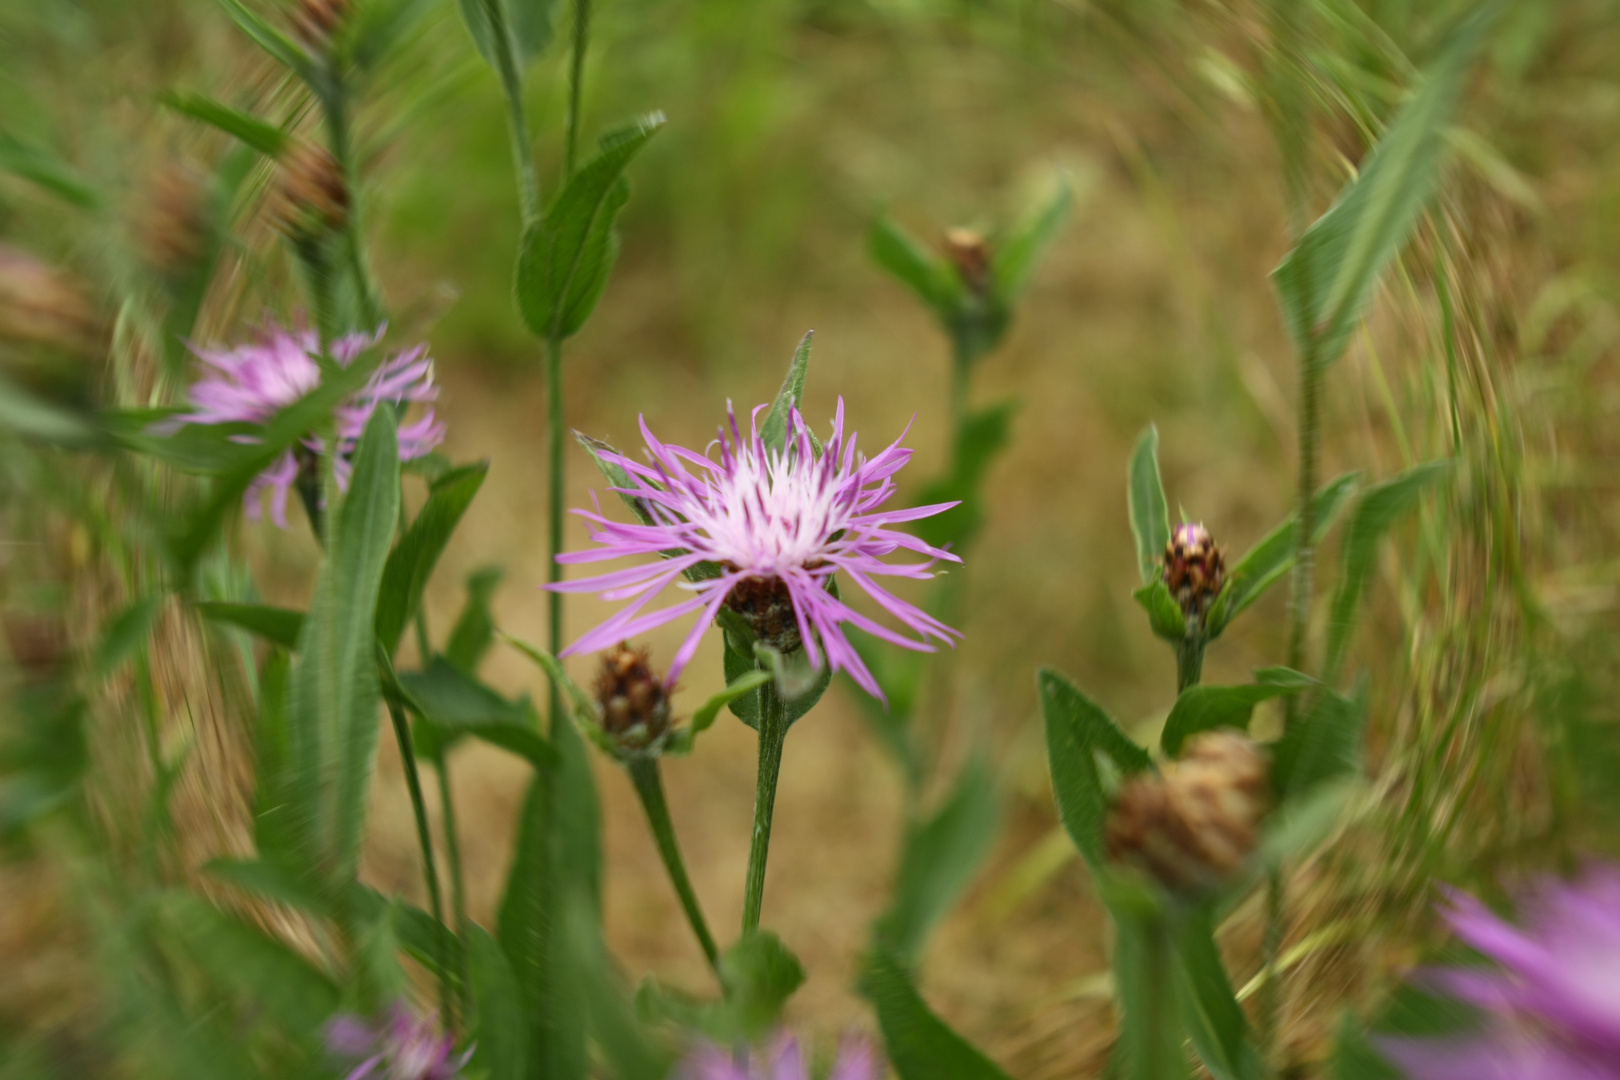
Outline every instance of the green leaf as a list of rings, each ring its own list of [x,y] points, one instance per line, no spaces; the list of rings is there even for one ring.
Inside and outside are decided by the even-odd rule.
[[[160,594],[153,594],[134,601],[117,616],[103,633],[96,650],[92,673],[93,682],[108,678],[132,656],[144,647],[153,625],[162,608],[164,597]]]
[[[1502,4],[1481,4],[1450,33],[1422,82],[1373,149],[1362,172],[1346,186],[1333,206],[1308,229],[1273,275],[1287,326],[1300,355],[1320,369],[1329,365],[1343,353],[1385,267],[1406,243],[1438,182],[1445,131],[1484,33]]]
[[[628,198],[628,185],[623,176],[625,168],[666,121],[657,112],[603,138],[601,153],[578,169],[541,219],[526,231],[519,263],[517,288],[520,308],[530,330],[541,337],[569,337],[581,327],[600,296],[618,251],[613,221]]]
[[[1182,1016],[1175,987],[1177,962],[1171,940],[1171,929],[1156,895],[1142,904],[1111,899],[1108,904],[1115,923],[1113,968],[1121,1016],[1116,1055],[1127,1080],[1184,1080],[1190,1071],[1183,1047]],[[1126,882],[1118,878],[1111,884],[1128,887]]]
[[[308,82],[314,73],[307,56],[301,47],[291,38],[247,7],[239,0],[218,0],[228,15],[244,33],[269,55]]]
[[[389,921],[388,936],[395,939],[404,951],[434,977],[440,976],[440,959],[458,956],[459,945],[452,932],[426,912],[396,897],[386,897],[370,887],[356,881],[350,883],[342,898],[355,920],[363,924],[378,925],[385,918]],[[450,978],[460,978],[459,972],[449,972]]]
[[[1250,1040],[1246,1016],[1235,996],[1213,936],[1215,928],[1213,912],[1208,904],[1190,910],[1174,925],[1175,978],[1182,1019],[1197,1053],[1215,1080],[1260,1080],[1266,1073],[1259,1055]]]
[[[428,581],[438,560],[487,474],[489,462],[485,461],[451,470],[433,483],[427,501],[388,559],[376,612],[376,636],[391,655],[396,651],[405,628],[419,606]]]
[[[307,913],[321,915],[330,914],[331,902],[294,871],[267,859],[245,860],[218,858],[207,862],[202,869],[211,877],[257,897]]]
[[[931,251],[906,230],[884,214],[876,220],[869,235],[869,251],[875,262],[908,287],[943,321],[949,320],[961,302],[962,285],[959,278],[948,262]]]
[[[1265,537],[1227,571],[1227,583],[1211,608],[1206,623],[1206,636],[1212,641],[1240,614],[1255,602],[1292,568],[1296,554],[1297,512]],[[1359,484],[1360,473],[1347,473],[1336,478],[1317,491],[1312,500],[1312,543],[1320,543]]]
[[[711,726],[724,706],[745,695],[751,695],[760,686],[772,680],[772,674],[762,670],[755,670],[741,676],[711,697],[694,712],[688,725],[674,732],[665,748],[665,752],[674,755],[685,755],[691,753],[696,738]]]
[[[466,580],[467,598],[462,611],[452,630],[445,652],[446,659],[468,675],[474,675],[494,638],[494,623],[491,607],[493,596],[504,575],[503,568],[495,566],[482,568],[470,574]]]
[[[1330,608],[1325,682],[1335,683],[1356,621],[1360,600],[1382,538],[1400,519],[1413,510],[1430,487],[1449,476],[1452,464],[1449,460],[1437,460],[1417,465],[1388,480],[1369,488],[1361,498],[1346,525],[1342,547],[1339,579]]]
[[[266,157],[278,158],[286,148],[288,136],[279,128],[256,117],[233,108],[203,94],[192,92],[172,92],[160,98],[164,104],[178,112],[216,128],[232,136]]]
[[[1004,304],[1010,306],[1025,290],[1041,257],[1061,230],[1073,208],[1073,188],[1065,174],[1059,177],[1055,188],[1045,202],[1016,226],[994,252],[991,265],[991,275],[997,295]]]
[[[469,1066],[472,1073],[484,1072],[488,1080],[522,1080],[527,1074],[526,1060],[529,1040],[528,1019],[524,1012],[522,988],[498,942],[481,925],[469,924],[467,946],[471,989],[476,1011],[476,1021],[472,1029],[472,1040],[477,1046]]]
[[[944,1023],[923,1001],[897,957],[880,947],[870,950],[864,962],[859,990],[874,1005],[890,1062],[901,1080],[1007,1080],[1006,1073]]]
[[[356,872],[378,730],[379,693],[374,628],[381,578],[398,517],[399,465],[393,410],[376,409],[356,451],[350,489],[332,519],[327,559],[321,570],[300,640],[292,681],[290,744],[294,801],[308,831],[308,850],[326,879],[334,885],[347,883]]]
[[[1158,578],[1170,536],[1169,516],[1158,463],[1158,432],[1151,423],[1140,438],[1132,455],[1128,472],[1128,508],[1130,524],[1135,541],[1141,579],[1144,584],[1151,584]]]
[[[357,67],[364,69],[375,66],[434,6],[434,0],[382,0],[360,5],[354,10],[343,36],[350,44],[349,55]]]
[[[1042,669],[1037,680],[1045,721],[1048,752],[1056,801],[1062,822],[1093,869],[1103,865],[1103,833],[1107,804],[1096,755],[1103,754],[1122,774],[1130,775],[1153,767],[1147,751],[1133,743],[1103,710],[1052,669]]]
[[[776,397],[760,428],[761,439],[767,448],[780,452],[785,447],[789,418],[792,411],[799,408],[805,383],[813,336],[813,331],[807,331],[796,349],[787,373]]]
[[[193,604],[196,611],[204,618],[245,630],[274,644],[290,650],[297,648],[305,620],[304,612],[275,606],[214,601],[205,601]]]
[[[932,816],[911,825],[904,840],[893,898],[874,928],[878,939],[900,959],[914,963],[934,925],[946,914],[969,884],[993,846],[999,828],[1000,802],[991,772],[976,758],[965,768],[949,798]]]
[[[650,1039],[647,1030],[640,1024],[630,1003],[624,979],[613,963],[603,938],[600,922],[589,906],[575,901],[564,912],[563,926],[566,937],[573,944],[580,995],[584,998],[595,1043],[609,1067],[609,1075],[616,1080],[666,1080],[674,1063],[670,1054]]]
[[[719,975],[726,991],[726,1008],[732,1029],[741,1040],[755,1041],[776,1028],[787,1000],[804,983],[805,975],[802,965],[773,932],[757,930],[748,932],[721,956]]]
[[[817,704],[831,682],[831,666],[824,662],[818,670],[810,668],[806,653],[801,649],[786,657],[757,641],[742,619],[723,607],[717,620],[722,627],[725,645],[723,669],[729,685],[757,670],[767,670],[772,675],[784,704],[786,721],[789,727]],[[758,729],[758,695],[743,694],[727,703],[731,711],[749,727]]]
[[[0,376],[0,428],[26,438],[70,448],[82,448],[94,446],[99,434],[91,422],[73,410],[44,399]]]
[[[92,209],[100,205],[100,197],[68,165],[45,150],[24,144],[11,137],[0,136],[0,171],[11,173],[36,185],[81,208]]]
[[[919,506],[954,501],[960,505],[934,516],[917,520],[912,527],[917,536],[934,547],[945,548],[960,556],[983,525],[984,517],[983,485],[991,465],[1010,441],[1011,421],[1018,408],[1017,401],[1007,400],[970,413],[964,417],[957,430],[950,474],[920,490],[914,503]]]
[[[542,669],[570,705],[577,721],[581,723],[594,724],[597,716],[597,704],[594,698],[575,683],[567,673],[559,660],[548,652],[504,632],[499,632],[502,639],[528,657]]]
[[[295,800],[297,796],[293,757],[293,734],[289,706],[290,660],[285,652],[271,653],[260,676],[259,711],[254,735],[255,747],[254,837],[261,858],[288,865],[304,860],[305,821]]]
[[[1351,800],[1362,793],[1363,785],[1353,777],[1320,783],[1297,798],[1274,808],[1266,819],[1264,834],[1255,861],[1264,866],[1277,867],[1306,858],[1332,834]]]
[[[516,68],[520,71],[546,48],[553,36],[553,10],[556,0],[495,0],[504,18]],[[489,64],[499,70],[495,52],[495,43],[498,37],[491,28],[486,0],[459,0],[464,21],[480,53]]]
[[[1161,739],[1163,752],[1172,757],[1178,756],[1185,740],[1196,734],[1224,727],[1247,731],[1253,708],[1262,701],[1298,693],[1313,683],[1301,676],[1302,681],[1280,681],[1250,685],[1228,686],[1194,685],[1182,692],[1167,717]]]
[[[1164,581],[1157,580],[1136,590],[1132,594],[1133,598],[1149,615],[1151,629],[1156,636],[1172,642],[1179,642],[1186,637],[1186,617]]]
[[[511,702],[443,658],[436,655],[425,671],[398,673],[397,680],[403,703],[425,723],[417,729],[416,742],[423,755],[438,761],[457,738],[469,734],[518,754],[538,767],[553,761],[555,756],[537,728],[534,711],[527,701]]]
[[[1282,738],[1272,745],[1272,784],[1280,803],[1300,798],[1318,784],[1359,771],[1367,708],[1364,683],[1351,698],[1324,689],[1316,695],[1309,709],[1293,719]]]

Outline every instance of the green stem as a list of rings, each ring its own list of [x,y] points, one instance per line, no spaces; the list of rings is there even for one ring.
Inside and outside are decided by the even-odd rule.
[[[977,356],[961,335],[953,338],[950,413],[954,430],[959,437],[966,419],[972,370]]]
[[[565,139],[565,174],[571,177],[575,169],[577,141],[583,92],[584,60],[588,44],[590,11],[590,0],[574,0],[574,31],[570,72],[569,95]]]
[[[759,928],[774,805],[787,729],[786,710],[773,682],[766,682],[758,690],[759,744],[756,798],[743,910],[743,934]]]
[[[464,871],[461,856],[448,762],[448,750],[441,750],[436,763],[442,811],[442,824],[448,856],[452,890],[452,902],[457,934],[462,950],[461,976],[462,1010],[464,1014],[469,1012],[470,973],[467,969],[467,949],[470,943],[470,926],[466,908]]]
[[[443,907],[425,802],[409,727],[403,712],[395,702],[388,701],[388,708],[399,749],[414,813],[431,913],[439,926],[444,926]],[[438,954],[436,958],[440,976],[441,1009],[449,1026],[454,1027],[448,957],[443,952],[443,935],[436,935]]]
[[[1280,868],[1274,866],[1268,873],[1266,895],[1266,920],[1262,945],[1264,982],[1260,989],[1258,1025],[1259,1044],[1268,1061],[1272,1056],[1279,1027],[1280,1006],[1278,970],[1279,958],[1285,930],[1286,901],[1285,884]]]
[[[326,89],[319,95],[324,107],[331,152],[343,175],[348,197],[347,215],[341,240],[353,275],[362,321],[367,330],[375,329],[382,321],[381,305],[366,262],[362,240],[363,233],[361,207],[359,196],[359,173],[353,149],[347,106],[347,89],[340,75],[328,68],[325,79]]]
[[[627,769],[644,808],[662,859],[693,931],[712,969],[719,975],[719,954],[686,871],[675,834],[662,783],[660,767],[656,758],[638,758],[629,759]]]
[[[515,169],[517,173],[523,226],[527,229],[540,219],[540,189],[529,136],[523,95],[522,78],[512,46],[510,32],[501,0],[484,0],[484,7],[490,26],[496,65],[508,103],[509,133]]]
[[[1177,1020],[1172,973],[1171,929],[1162,911],[1124,913],[1116,920],[1115,976],[1123,1009],[1119,1049],[1123,1056],[1123,1076],[1130,1080],[1168,1080],[1173,1077],[1185,1077],[1187,1072],[1183,1052],[1183,1036]]]
[[[556,558],[562,550],[565,500],[564,437],[564,416],[561,373],[562,345],[560,336],[554,333],[547,340],[545,355],[549,420],[548,455],[549,493],[547,540],[548,582],[554,584],[562,579],[562,570]],[[559,655],[562,647],[563,594],[552,589],[548,594],[548,634],[549,648],[553,655]],[[560,689],[553,683],[551,687],[551,713],[554,718],[561,714]]]
[[[1200,628],[1189,625],[1186,635],[1177,648],[1177,695],[1200,682],[1203,659],[1207,642]]]

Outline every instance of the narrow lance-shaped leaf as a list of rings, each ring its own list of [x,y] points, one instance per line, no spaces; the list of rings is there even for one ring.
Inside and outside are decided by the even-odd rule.
[[[1106,713],[1057,672],[1044,668],[1037,679],[1045,722],[1049,760],[1060,817],[1080,851],[1094,868],[1103,864],[1103,834],[1107,802],[1095,755],[1102,753],[1125,775],[1133,774],[1152,767],[1148,753],[1125,736]]]
[[[1234,686],[1195,685],[1184,690],[1175,702],[1165,723],[1161,740],[1164,752],[1172,757],[1178,755],[1186,739],[1198,733],[1224,727],[1247,730],[1253,709],[1259,703],[1276,697],[1294,695],[1311,684],[1308,679]]]
[[[331,884],[346,883],[355,874],[378,731],[379,688],[375,658],[374,620],[382,574],[398,516],[399,462],[392,409],[378,408],[371,417],[356,453],[350,489],[333,519],[330,545],[303,629],[293,681],[290,732],[296,803],[307,823],[309,846]]]
[[[1158,464],[1158,432],[1151,423],[1140,438],[1132,455],[1128,472],[1128,508],[1130,524],[1135,541],[1141,579],[1144,584],[1151,584],[1158,576],[1170,534],[1169,515]]]
[[[942,320],[948,319],[958,304],[961,285],[954,271],[944,259],[929,250],[906,230],[884,214],[874,224],[868,238],[869,251],[874,261],[908,287]]]
[[[227,133],[266,157],[278,158],[287,145],[287,136],[281,129],[261,119],[233,108],[203,94],[192,92],[176,92],[165,95],[162,99],[163,103],[176,111]]]
[[[498,942],[482,926],[470,924],[467,944],[470,981],[476,1016],[472,1034],[476,1048],[470,1066],[473,1071],[483,1071],[489,1080],[522,1080],[527,1074],[528,1018],[524,1009],[522,988]]]
[[[1258,1080],[1265,1075],[1263,1064],[1249,1037],[1247,1019],[1234,993],[1214,938],[1213,909],[1207,904],[1187,910],[1174,926],[1175,978],[1182,1019],[1198,1055],[1215,1080]]]
[[[880,947],[874,947],[868,954],[862,969],[860,990],[874,1005],[890,1062],[901,1080],[1007,1080],[1007,1076],[996,1064],[949,1027],[923,1001],[896,955]]]
[[[1046,201],[1016,227],[999,246],[992,259],[992,277],[997,291],[1004,303],[1010,304],[1024,292],[1042,255],[1054,240],[1069,217],[1073,204],[1073,189],[1067,175],[1061,175]]]
[[[218,0],[228,15],[244,33],[268,54],[307,81],[314,73],[306,55],[296,42],[238,0]]]
[[[13,138],[0,136],[0,171],[8,172],[29,181],[71,203],[85,209],[92,209],[101,203],[97,193],[76,174],[67,164],[48,152],[22,143]]]
[[[1462,20],[1445,41],[1422,82],[1373,149],[1361,174],[1345,188],[1336,203],[1309,228],[1273,275],[1285,318],[1299,354],[1322,368],[1339,358],[1385,267],[1407,241],[1437,183],[1447,125],[1485,31],[1503,5],[1484,4]]]
[[[1327,654],[1324,670],[1330,684],[1336,681],[1355,623],[1362,592],[1373,565],[1379,543],[1388,530],[1415,507],[1429,488],[1447,476],[1452,465],[1448,459],[1421,464],[1368,489],[1356,507],[1346,526],[1342,550],[1340,575],[1330,609]]]
[[[790,412],[799,408],[805,384],[813,336],[813,331],[807,331],[797,347],[784,380],[760,428],[760,434],[763,442],[768,448],[779,451],[783,449],[787,432]]]
[[[754,693],[758,687],[774,678],[768,671],[754,670],[739,677],[718,693],[712,696],[694,712],[689,723],[672,734],[665,750],[666,754],[683,755],[691,753],[696,737],[712,726],[721,709],[734,700]]]
[[[486,461],[452,470],[433,483],[427,501],[388,559],[377,609],[376,626],[377,638],[391,654],[396,651],[405,627],[419,606],[428,580],[450,538],[487,475],[488,465]]]
[[[467,597],[462,611],[452,630],[445,652],[448,661],[468,674],[476,674],[482,659],[493,640],[494,623],[491,605],[494,593],[504,575],[503,569],[496,566],[482,568],[469,575],[466,582]]]
[[[517,288],[520,308],[528,328],[538,336],[563,338],[573,335],[583,324],[601,294],[617,252],[613,228],[615,218],[629,196],[623,174],[626,167],[664,123],[662,114],[654,114],[603,138],[600,154],[582,166],[568,181],[542,218],[526,231],[519,263]]]
[[[302,632],[305,617],[303,612],[267,605],[235,603],[219,601],[205,601],[193,605],[198,613],[207,619],[247,631],[274,644],[290,650],[296,649]]]
[[[1307,711],[1294,719],[1281,739],[1272,744],[1272,786],[1280,803],[1296,800],[1321,783],[1355,773],[1360,765],[1367,707],[1366,684],[1363,679],[1352,696],[1346,697],[1325,689],[1316,695]]]

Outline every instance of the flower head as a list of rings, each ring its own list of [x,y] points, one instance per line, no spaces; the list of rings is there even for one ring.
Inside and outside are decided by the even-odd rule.
[[[472,1049],[455,1056],[453,1035],[438,1033],[434,1014],[420,1016],[401,1000],[392,1006],[386,1018],[371,1024],[355,1015],[339,1015],[328,1024],[325,1032],[327,1049],[333,1056],[358,1062],[344,1080],[455,1080],[471,1056]]]
[[[1445,916],[1459,938],[1498,964],[1493,968],[1444,968],[1421,973],[1422,983],[1485,1012],[1484,1026],[1470,1035],[1431,1039],[1387,1038],[1379,1043],[1386,1056],[1419,1080],[1620,1080],[1620,867],[1594,867],[1574,883],[1545,882],[1525,903],[1523,928],[1502,920],[1470,895],[1453,893]]]
[[[289,331],[271,324],[260,341],[224,350],[193,349],[210,370],[190,388],[191,410],[177,418],[180,422],[204,424],[263,423],[316,388],[321,382],[318,335],[312,330]],[[383,402],[430,402],[438,396],[425,343],[388,358],[372,373],[367,382],[334,410],[337,433],[335,469],[339,483],[347,485],[351,457],[376,407]],[[247,515],[258,518],[261,492],[268,488],[272,496],[272,519],[285,528],[287,495],[300,474],[300,453],[290,449],[255,480],[247,495]],[[443,439],[444,431],[430,407],[421,418],[401,426],[397,436],[401,460],[410,460],[427,454]],[[329,354],[338,364],[347,365],[382,338],[381,328],[373,335],[354,333],[330,343]],[[321,439],[309,435],[301,443],[302,448],[317,456],[326,452]]]
[[[731,1051],[712,1044],[703,1044],[686,1059],[675,1075],[675,1080],[809,1080],[809,1073],[797,1040],[783,1034],[777,1038],[768,1053],[750,1055],[740,1061]],[[880,1080],[881,1074],[876,1056],[870,1045],[862,1040],[848,1040],[843,1043],[827,1080]]]
[[[596,512],[575,511],[591,523],[596,549],[559,555],[559,563],[589,563],[629,556],[647,560],[637,566],[551,587],[563,592],[599,592],[605,600],[630,600],[625,608],[574,643],[562,655],[594,652],[694,612],[700,616],[675,656],[666,680],[672,684],[695,651],[704,631],[725,605],[743,617],[761,640],[787,653],[802,646],[813,666],[844,670],[874,697],[883,697],[876,682],[843,633],[846,622],[893,644],[932,652],[928,638],[951,642],[958,632],[879,586],[877,576],[929,578],[934,560],[961,560],[891,526],[941,513],[955,502],[885,512],[879,508],[896,493],[893,477],[912,455],[898,440],[870,460],[857,452],[855,435],[844,436],[844,405],[840,398],[830,440],[819,454],[803,416],[791,410],[782,449],[768,448],[757,427],[762,405],[754,410],[750,437],[741,437],[734,412],[717,440],[718,460],[658,440],[641,421],[650,465],[607,451],[601,457],[627,471],[632,486],[617,490],[643,507],[651,523],[619,524]],[[837,574],[862,589],[920,640],[892,630],[855,611],[829,590],[830,580]],[[700,566],[714,574],[680,584],[691,598],[647,614],[641,612],[657,594]],[[882,558],[902,549],[925,556],[925,562],[885,563]]]

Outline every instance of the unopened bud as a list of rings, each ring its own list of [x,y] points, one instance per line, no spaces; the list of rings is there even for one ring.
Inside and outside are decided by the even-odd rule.
[[[963,282],[973,293],[983,296],[990,289],[991,255],[989,243],[983,235],[972,229],[958,227],[947,230],[944,237],[945,254],[955,266]]]
[[[332,37],[341,26],[347,16],[350,5],[349,0],[299,0],[292,14],[294,31],[305,44],[318,51],[324,52]]]
[[[332,155],[316,144],[306,142],[295,145],[282,161],[281,185],[276,213],[279,226],[295,239],[317,238],[324,233],[341,231],[347,223],[350,204],[349,190],[342,168]]]
[[[1206,891],[1233,877],[1254,849],[1267,804],[1268,762],[1257,744],[1245,734],[1229,730],[1204,731],[1188,740],[1183,757],[1166,765],[1161,773],[1135,776],[1122,787],[1106,822],[1106,851],[1111,862],[1137,867],[1174,892],[1191,893]]]
[[[193,165],[177,161],[170,163],[158,173],[152,184],[137,224],[137,237],[142,255],[151,267],[170,277],[179,277],[196,264],[207,251],[209,236],[206,178]]]
[[[1210,534],[1201,524],[1184,523],[1173,530],[1164,555],[1164,581],[1185,615],[1189,617],[1205,615],[1225,584],[1223,555]]]
[[[0,342],[43,346],[61,353],[84,357],[100,355],[105,343],[102,325],[82,288],[67,275],[19,249],[0,244]]]
[[[782,579],[773,576],[762,578],[745,577],[733,587],[724,602],[727,607],[742,617],[759,640],[786,655],[801,648],[802,640],[790,591]]]
[[[668,689],[652,669],[647,648],[631,648],[628,643],[622,643],[604,654],[596,685],[596,692],[604,732],[621,751],[641,751],[657,745],[669,731],[671,715]]]

